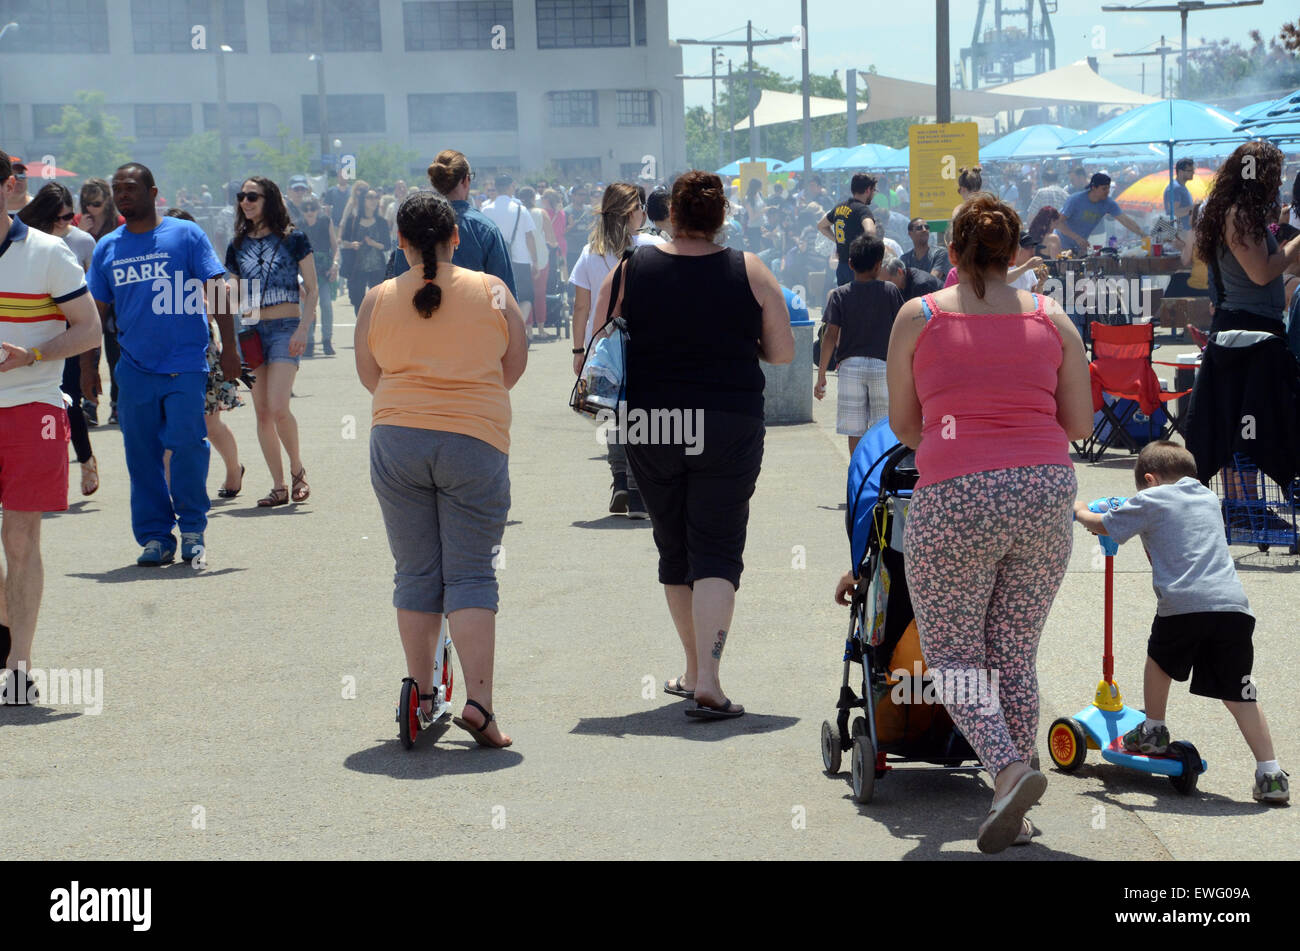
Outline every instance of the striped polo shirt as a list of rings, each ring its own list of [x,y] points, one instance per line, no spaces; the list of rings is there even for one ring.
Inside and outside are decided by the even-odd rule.
[[[63,240],[30,228],[17,217],[12,217],[0,251],[0,342],[11,343],[29,350],[42,347],[65,331],[67,324],[59,305],[87,293],[85,273],[71,250]],[[34,403],[44,403],[62,408],[64,404],[60,387],[65,360],[41,360],[31,366],[17,368],[0,374],[0,409]]]

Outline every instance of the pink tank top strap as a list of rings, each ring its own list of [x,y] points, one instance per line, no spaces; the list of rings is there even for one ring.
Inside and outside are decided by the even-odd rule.
[[[927,323],[933,318],[942,312],[934,300],[933,294],[927,294],[922,299],[922,310]]]

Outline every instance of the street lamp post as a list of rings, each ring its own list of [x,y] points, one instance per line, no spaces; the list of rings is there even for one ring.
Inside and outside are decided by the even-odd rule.
[[[6,109],[3,96],[0,94],[0,142],[7,146]],[[18,22],[9,22],[0,29],[0,41],[11,30],[17,31],[20,28]]]
[[[230,160],[228,103],[225,54],[233,52],[233,48],[225,44],[220,44],[217,49],[217,59],[216,63],[217,75],[218,97],[219,157],[219,165],[223,189],[229,183],[231,174]]]
[[[315,36],[317,52],[308,57],[316,63],[318,94],[318,114],[320,141],[323,171],[324,157],[328,152],[328,120],[324,65],[323,3],[318,2],[314,5],[315,19]]]

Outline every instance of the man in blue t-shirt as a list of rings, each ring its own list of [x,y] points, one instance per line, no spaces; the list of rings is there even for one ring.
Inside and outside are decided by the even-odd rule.
[[[1103,217],[1112,217],[1140,238],[1145,235],[1133,219],[1123,213],[1118,203],[1110,197],[1111,179],[1107,174],[1098,172],[1091,177],[1088,189],[1071,195],[1061,210],[1061,218],[1056,229],[1061,238],[1062,250],[1087,251],[1090,236],[1096,229]]]
[[[206,486],[210,451],[204,417],[207,378],[208,308],[211,302],[222,340],[221,367],[226,380],[235,380],[240,374],[240,359],[222,277],[225,270],[203,231],[194,223],[160,215],[155,204],[157,192],[150,169],[133,162],[119,167],[112,180],[113,200],[127,222],[97,243],[87,281],[102,315],[111,305],[115,310],[121,354],[117,367],[119,390],[118,413],[131,488],[131,518],[136,541],[145,549],[136,564],[153,567],[173,561],[177,547],[173,530],[179,523],[183,558],[197,566],[204,561],[204,540],[209,502]],[[163,460],[164,450],[171,450],[169,487]]]
[[[1165,215],[1174,220],[1179,231],[1190,230],[1190,217],[1194,201],[1187,184],[1195,175],[1195,161],[1190,158],[1182,158],[1175,165],[1175,181],[1168,185],[1164,193]]]

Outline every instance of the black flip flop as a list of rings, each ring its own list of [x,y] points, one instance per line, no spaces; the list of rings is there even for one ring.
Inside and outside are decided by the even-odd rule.
[[[488,727],[495,719],[495,715],[472,699],[467,699],[466,704],[473,707],[485,716],[485,721],[481,727],[475,727],[461,717],[454,717],[452,722],[457,726],[472,735],[479,746],[494,749],[502,749],[512,745],[512,741],[504,744],[496,743],[487,737],[485,732]]]
[[[745,711],[743,706],[734,704],[728,699],[724,699],[723,707],[712,707],[697,703],[696,708],[685,710],[685,715],[693,718],[714,720],[735,718],[743,715]]]
[[[663,688],[665,693],[672,695],[689,699],[694,699],[694,691],[685,689],[680,686],[682,677],[678,677],[673,681],[666,681]],[[673,686],[674,682],[677,686]]]

